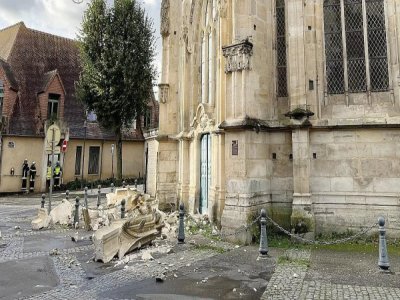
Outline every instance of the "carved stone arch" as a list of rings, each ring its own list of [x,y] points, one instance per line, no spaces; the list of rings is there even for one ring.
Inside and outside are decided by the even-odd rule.
[[[197,133],[211,132],[214,130],[215,120],[211,118],[210,117],[206,112],[204,105],[202,104],[203,103],[199,104],[196,110],[196,113],[190,125],[193,131]]]

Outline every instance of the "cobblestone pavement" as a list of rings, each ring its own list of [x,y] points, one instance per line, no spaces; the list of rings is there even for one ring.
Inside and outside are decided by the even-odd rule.
[[[170,247],[171,251],[154,256],[155,260],[147,261],[140,260],[142,254],[135,252],[122,261],[113,261],[107,264],[93,262],[93,247],[88,237],[90,233],[78,229],[78,236],[84,239],[76,243],[71,241],[71,236],[75,236],[77,231],[72,229],[59,227],[42,231],[30,231],[30,222],[34,218],[41,199],[31,198],[27,200],[22,198],[12,203],[7,199],[4,203],[0,197],[0,228],[2,235],[0,242],[0,299],[159,299],[259,299],[317,299],[400,299],[400,254],[396,257],[390,257],[392,273],[381,273],[376,269],[377,254],[332,252],[291,249],[285,251],[270,249],[271,259],[255,263],[257,247],[243,247],[237,248],[232,244],[199,239],[205,247],[197,247],[192,244],[176,245],[176,241],[160,240],[155,241],[160,246]],[[147,290],[154,290],[154,294],[139,295],[137,288],[145,290],[147,283]],[[155,277],[162,275],[167,277],[163,285],[156,284]],[[225,290],[221,297],[215,296],[220,292],[212,289],[224,286]],[[181,289],[179,294],[178,286],[187,284],[186,290]],[[215,249],[231,250],[222,254]],[[96,205],[94,197],[91,204]],[[188,241],[195,237],[186,237]],[[54,205],[58,204],[55,197]],[[56,253],[51,250],[57,248]]]
[[[0,243],[0,299],[124,299],[113,294],[130,295],[130,285],[145,280],[151,280],[151,285],[156,285],[155,277],[163,275],[169,283],[176,279],[187,280],[190,276],[190,266],[196,266],[195,270],[202,269],[209,269],[207,262],[211,263],[215,267],[220,259],[210,260],[227,250],[241,250],[230,243],[211,241],[202,237],[187,236],[187,244],[177,245],[176,240],[166,240],[158,239],[155,244],[172,249],[166,253],[154,253],[154,260],[146,261],[141,260],[141,254],[137,252],[133,253],[131,259],[120,261],[115,260],[107,264],[96,262],[92,259],[94,250],[88,233],[81,229],[77,230],[59,227],[40,231],[30,231],[30,223],[36,216],[37,205],[31,203],[40,203],[39,199],[35,200],[31,199],[27,204],[20,203],[26,200],[21,199],[15,203],[2,203],[0,198],[0,228],[2,232]],[[266,285],[265,279],[259,279],[257,274],[250,274],[252,269],[262,272],[260,268],[247,267],[247,269],[241,266],[239,260],[233,264],[236,276],[241,276],[257,287],[257,293],[253,292],[253,287],[247,288],[248,298],[242,299],[252,299],[249,291],[255,294],[260,293]],[[247,250],[247,255],[255,256],[253,262],[258,255],[257,246]],[[77,243],[70,241],[77,231],[81,240]],[[272,274],[274,265],[269,270],[269,275],[261,275],[269,278]],[[237,289],[244,288],[238,280]],[[207,295],[207,290],[200,290],[202,294]],[[241,253],[237,252],[236,256],[243,257]],[[17,280],[18,286],[12,286]],[[122,287],[122,294],[117,290]],[[249,279],[249,275],[257,278]],[[199,270],[199,276],[204,276]],[[209,289],[212,280],[210,276]],[[238,272],[239,265],[242,271]],[[177,278],[177,273],[182,278]],[[57,205],[57,199],[53,205]],[[229,260],[226,264],[232,264]],[[215,274],[216,278],[221,275]]]
[[[356,284],[334,283],[336,277],[323,271],[316,272],[314,266],[309,267],[312,263],[313,259],[317,260],[317,257],[313,258],[310,250],[300,250],[290,249],[285,252],[283,257],[287,258],[287,263],[278,264],[274,274],[269,282],[265,292],[261,298],[262,300],[299,299],[361,299],[400,299],[400,277],[398,272],[384,273],[377,271],[373,272],[369,278],[357,279],[360,284]],[[348,270],[348,273],[339,281],[351,281],[347,277],[354,277],[361,274],[356,274],[357,270]],[[331,257],[332,264],[336,264],[340,266],[339,258]],[[326,253],[322,252],[321,255],[332,255],[332,253]],[[398,264],[399,260],[397,256],[395,260]],[[356,264],[360,264],[361,261],[356,260]],[[362,274],[363,278],[369,275]],[[356,256],[353,254],[346,254],[350,256]],[[360,272],[363,272],[362,267],[360,267]],[[369,280],[371,282],[360,282]],[[317,277],[315,273],[320,273]],[[393,268],[398,268],[398,265]]]

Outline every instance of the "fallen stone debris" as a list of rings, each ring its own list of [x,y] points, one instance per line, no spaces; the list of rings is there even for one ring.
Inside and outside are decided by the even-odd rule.
[[[110,262],[117,254],[120,260],[126,253],[139,248],[152,242],[156,237],[161,235],[161,231],[164,226],[164,222],[165,214],[159,211],[156,200],[148,195],[140,193],[135,189],[127,188],[118,188],[114,193],[107,194],[107,208],[114,208],[121,205],[123,200],[125,201],[125,217],[121,218],[118,214],[113,211],[109,212],[107,218],[110,222],[108,226],[103,226],[96,231],[93,236],[93,241],[95,249],[95,261]]]

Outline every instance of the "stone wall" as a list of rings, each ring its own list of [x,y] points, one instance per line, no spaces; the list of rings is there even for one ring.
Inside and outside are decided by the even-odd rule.
[[[400,181],[399,177],[400,171],[400,129],[350,129],[348,130],[314,130],[310,135],[313,157],[311,161],[311,188],[317,232],[336,231],[344,231],[348,229],[355,229],[364,224],[371,224],[376,221],[378,217],[382,215],[386,217],[388,226],[399,228],[399,211]]]
[[[397,133],[400,123],[398,75],[399,71],[398,52],[400,25],[396,0],[385,0],[390,85],[386,91],[357,93],[344,92],[340,95],[328,95],[326,79],[323,0],[284,0],[286,48],[287,97],[278,97],[276,1],[193,1],[189,0],[175,1],[163,0],[164,27],[163,34],[163,61],[160,109],[159,158],[157,177],[157,195],[160,201],[183,201],[191,212],[196,212],[199,206],[200,190],[200,139],[205,133],[212,136],[212,165],[208,204],[210,218],[228,232],[245,224],[260,207],[267,207],[271,216],[287,228],[295,226],[297,222],[307,220],[310,231],[322,232],[355,229],[375,221],[376,215],[383,214],[389,218],[388,224],[397,224],[395,216],[400,210],[397,166],[400,162],[397,152]],[[287,113],[303,107],[314,114],[290,119]],[[204,51],[214,56],[203,63]],[[212,76],[208,77],[209,61],[213,62]],[[244,234],[238,239],[248,242],[249,236]],[[211,40],[212,47],[201,46]],[[211,77],[214,83],[208,86]],[[211,10],[213,15],[206,19]]]

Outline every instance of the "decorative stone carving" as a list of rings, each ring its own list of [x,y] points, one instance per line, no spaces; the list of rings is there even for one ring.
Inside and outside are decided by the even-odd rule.
[[[169,93],[169,84],[164,83],[160,83],[158,86],[159,86],[159,102],[162,103],[166,103],[168,101]]]
[[[191,54],[193,50],[192,50],[193,48],[191,44],[192,39],[191,38],[191,33],[186,25],[182,29],[182,36],[184,44],[185,44],[186,50],[189,54]]]
[[[162,213],[157,209],[157,205],[155,199],[150,198],[149,195],[144,195],[134,189],[126,188],[118,189],[113,193],[107,194],[107,206],[113,207],[120,204],[123,198],[125,201],[126,217],[112,220],[110,225],[98,229],[93,236],[93,241],[95,249],[95,260],[107,263],[116,255],[121,259],[125,254],[131,251],[149,243],[159,235],[164,224],[164,219]],[[113,214],[113,218],[118,217]]]
[[[222,48],[224,57],[226,58],[225,73],[227,73],[244,70],[251,70],[251,57],[253,54],[253,44],[247,39],[239,43],[223,47]]]
[[[215,120],[210,118],[209,117],[207,113],[205,111],[203,104],[200,104],[196,110],[196,114],[192,121],[190,125],[193,130],[195,130],[197,126],[202,132],[208,131],[212,131],[215,124]]]
[[[221,18],[226,18],[227,16],[227,0],[219,0],[218,5],[219,3],[219,7],[220,13]]]
[[[161,9],[161,15],[160,32],[163,37],[168,36],[169,34],[169,27],[170,23],[169,18],[169,9],[170,5],[169,0],[162,0]]]

